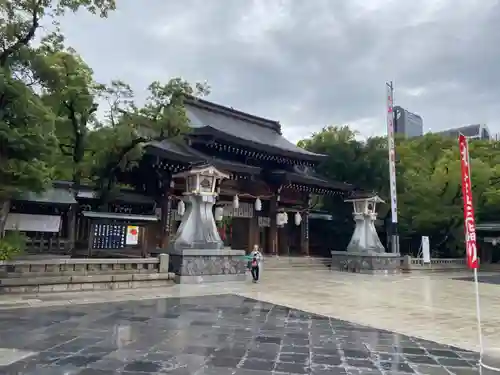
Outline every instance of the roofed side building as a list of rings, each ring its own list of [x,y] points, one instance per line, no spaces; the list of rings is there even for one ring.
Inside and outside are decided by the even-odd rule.
[[[465,135],[469,139],[491,140],[491,134],[487,126],[483,124],[472,124],[474,125],[469,125],[450,129],[434,133],[441,135],[456,138],[461,134]]]

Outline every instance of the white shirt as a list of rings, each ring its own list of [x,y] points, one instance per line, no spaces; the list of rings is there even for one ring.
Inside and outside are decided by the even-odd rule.
[[[252,257],[257,259],[257,261],[259,268],[261,267],[263,258],[262,252],[261,254],[260,251],[256,250],[257,251],[253,251],[251,254]]]

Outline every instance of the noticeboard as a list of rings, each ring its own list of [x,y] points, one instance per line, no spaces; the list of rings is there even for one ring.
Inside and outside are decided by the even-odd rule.
[[[123,249],[129,246],[135,246],[139,245],[140,239],[140,227],[132,225],[111,223],[112,224],[104,223],[93,223],[91,229],[92,235],[91,248],[96,250],[111,249]]]

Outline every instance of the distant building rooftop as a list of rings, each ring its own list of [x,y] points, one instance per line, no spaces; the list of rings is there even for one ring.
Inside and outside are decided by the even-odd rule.
[[[443,131],[435,132],[435,134],[439,134],[445,136],[454,137],[458,137],[460,133],[470,139],[477,139],[488,140],[491,138],[489,130],[486,125],[482,124],[475,124],[449,129]]]

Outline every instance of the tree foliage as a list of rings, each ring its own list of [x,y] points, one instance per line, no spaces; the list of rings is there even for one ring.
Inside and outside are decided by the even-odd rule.
[[[91,69],[75,50],[65,46],[64,38],[58,27],[58,18],[68,11],[75,12],[83,8],[104,18],[115,8],[115,0],[10,0],[0,2],[0,203],[9,199],[18,191],[42,191],[52,179],[70,179],[77,185],[84,181],[96,180],[100,182],[112,180],[116,170],[130,168],[140,159],[144,145],[148,141],[179,136],[187,129],[187,119],[183,110],[182,101],[185,95],[204,95],[208,93],[208,86],[201,84],[191,85],[186,81],[179,78],[172,79],[166,83],[154,82],[148,87],[149,97],[144,105],[138,105],[134,100],[134,93],[126,83],[116,80],[107,85],[96,82]],[[52,21],[53,28],[38,36],[42,19]],[[41,37],[41,42],[34,46],[33,41],[36,36]],[[108,103],[108,108],[99,105]]]
[[[55,178],[71,180],[79,187],[84,177],[88,172],[85,168],[86,149],[88,148],[88,135],[91,126],[95,124],[98,105],[96,96],[99,88],[93,79],[92,71],[81,58],[72,50],[57,50],[48,52],[39,74],[45,85],[42,91],[42,98],[45,104],[50,107],[56,116],[55,125],[55,131],[59,144],[53,163],[55,167]]]
[[[401,251],[417,253],[422,235],[430,236],[433,249],[438,256],[455,256],[463,253],[463,219],[458,140],[431,134],[421,137],[406,139],[398,139],[396,147],[397,159],[398,215]],[[349,182],[360,188],[378,193],[386,202],[390,202],[388,172],[387,138],[373,137],[363,141],[356,139],[356,133],[347,127],[338,127],[330,126],[306,140],[301,141],[299,145],[312,151],[327,154],[328,158],[318,169],[330,178]],[[495,220],[500,212],[500,166],[500,142],[472,140],[470,144],[471,170],[477,221]],[[325,207],[345,218],[345,223],[350,223],[351,208],[338,201],[326,200]],[[390,215],[388,203],[380,216]],[[347,225],[338,229],[346,233]]]
[[[107,12],[115,8],[114,0],[2,0],[0,4],[0,238],[5,234],[3,230],[12,197],[18,193],[27,190],[37,192],[42,191],[53,177],[54,171],[54,153],[57,148],[56,126],[58,115],[44,100],[42,93],[46,90],[50,90],[50,84],[55,82],[44,76],[46,60],[53,56],[49,46],[61,48],[64,39],[59,31],[57,17],[68,11],[76,11],[83,8],[106,17]],[[53,29],[42,36],[36,34],[41,28],[42,19],[51,19]],[[42,38],[38,46],[33,47],[33,40],[38,36]]]
[[[68,11],[78,11],[81,7],[104,16],[115,7],[114,0],[9,0],[0,2],[0,200],[4,201],[20,190],[28,190],[37,191],[43,189],[52,176],[53,169],[50,162],[57,143],[55,128],[57,114],[44,101],[39,92],[50,87],[54,80],[46,79],[41,68],[45,66],[44,61],[53,57],[48,54],[48,45],[61,45],[63,39],[57,28],[57,17]],[[32,43],[44,17],[53,19],[54,30],[50,33],[42,36],[41,46],[33,47]]]
[[[135,103],[133,90],[122,81],[114,81],[108,86],[101,86],[101,95],[109,105],[104,121],[101,121],[89,135],[89,149],[92,160],[90,175],[100,188],[104,199],[117,183],[117,175],[121,172],[129,170],[137,165],[143,154],[144,148],[149,142],[177,138],[189,131],[189,121],[185,112],[183,102],[186,96],[203,96],[209,93],[209,85],[197,83],[193,86],[188,82],[179,78],[173,78],[165,84],[155,81],[146,88],[149,94],[144,105],[140,107]]]

